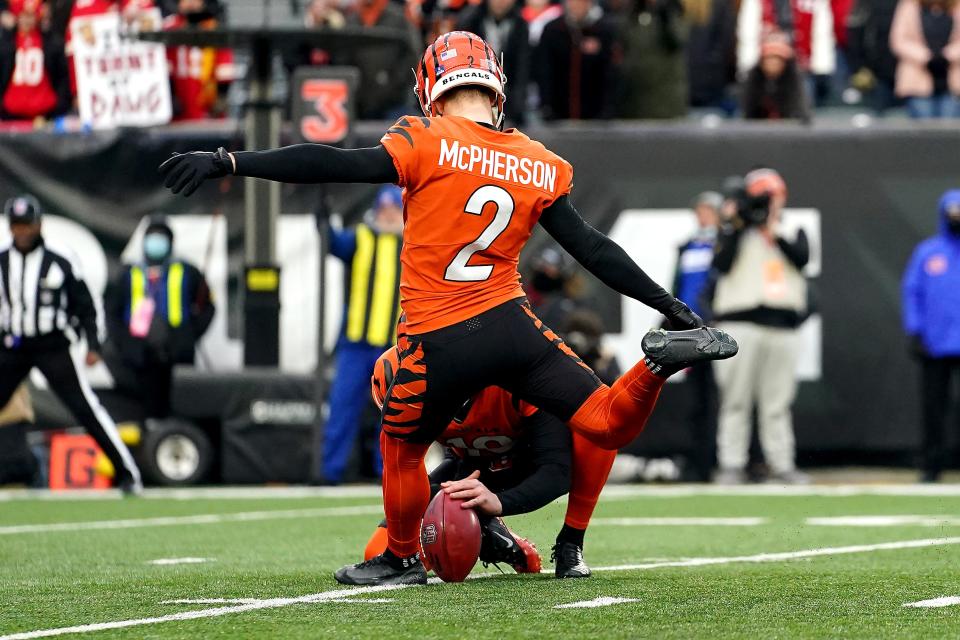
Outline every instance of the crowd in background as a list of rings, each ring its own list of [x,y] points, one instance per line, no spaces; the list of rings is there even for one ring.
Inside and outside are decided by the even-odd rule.
[[[532,119],[670,119],[711,114],[724,117],[809,120],[815,110],[854,105],[882,114],[901,106],[914,118],[957,117],[960,113],[960,3],[952,0],[561,0],[305,0],[302,9],[305,28],[389,27],[406,35],[392,46],[366,47],[339,55],[306,45],[284,53],[284,66],[343,64],[361,69],[358,108],[360,118],[389,119],[413,109],[410,71],[424,47],[445,30],[464,29],[482,35],[503,58],[508,76],[507,120],[520,126]],[[228,5],[217,0],[0,0],[0,115],[6,119],[52,118],[74,109],[76,85],[70,58],[71,23],[81,17],[118,10],[129,25],[154,6],[162,12],[164,29],[211,28],[229,20]],[[168,51],[175,119],[194,119],[221,116],[225,110],[224,93],[236,75],[231,51],[172,46]]]

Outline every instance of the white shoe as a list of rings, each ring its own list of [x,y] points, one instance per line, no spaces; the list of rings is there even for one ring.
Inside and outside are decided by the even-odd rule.
[[[713,478],[713,483],[719,485],[733,486],[734,485],[742,485],[747,483],[748,479],[745,471],[741,469],[719,469],[715,474]]]

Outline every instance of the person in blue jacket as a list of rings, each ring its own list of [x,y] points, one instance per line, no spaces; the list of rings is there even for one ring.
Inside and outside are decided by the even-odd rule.
[[[697,228],[694,234],[678,248],[677,264],[673,284],[673,295],[685,302],[701,317],[710,317],[709,290],[711,286],[712,266],[718,234],[721,210],[724,198],[720,193],[709,191],[700,194],[692,201],[691,208],[696,218]],[[685,479],[697,482],[709,482],[716,462],[716,445],[718,394],[712,366],[707,362],[690,368],[687,373],[691,394],[688,419],[693,444],[690,454],[689,466],[685,471]]]
[[[372,210],[359,225],[345,230],[330,230],[330,252],[347,265],[345,312],[341,331],[336,347],[336,367],[329,395],[330,414],[323,431],[320,476],[316,480],[322,484],[337,485],[343,481],[347,463],[357,441],[364,410],[369,402],[370,381],[376,361],[386,348],[396,343],[396,328],[400,313],[399,296],[400,263],[403,223],[401,188],[386,184],[378,192]],[[373,472],[382,472],[379,446],[373,446]]]
[[[936,482],[947,461],[944,434],[952,378],[960,373],[960,188],[946,192],[939,201],[939,234],[921,242],[912,255],[903,278],[903,324],[910,341],[910,352],[921,364],[923,436],[921,463],[922,481]]]

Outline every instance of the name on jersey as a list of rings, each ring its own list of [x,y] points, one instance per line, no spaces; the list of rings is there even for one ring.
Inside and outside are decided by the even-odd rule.
[[[444,166],[526,186],[532,186],[554,193],[557,175],[557,167],[541,160],[535,160],[525,157],[520,157],[501,151],[495,151],[475,144],[463,145],[457,140],[451,141],[442,138],[438,166]]]

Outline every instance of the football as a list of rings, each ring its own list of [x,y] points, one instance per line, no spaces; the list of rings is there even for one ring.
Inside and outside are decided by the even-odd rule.
[[[431,501],[424,515],[421,526],[421,544],[426,563],[444,582],[463,582],[478,560],[481,543],[480,525],[475,509],[462,509],[460,500],[454,499],[441,490]]]

